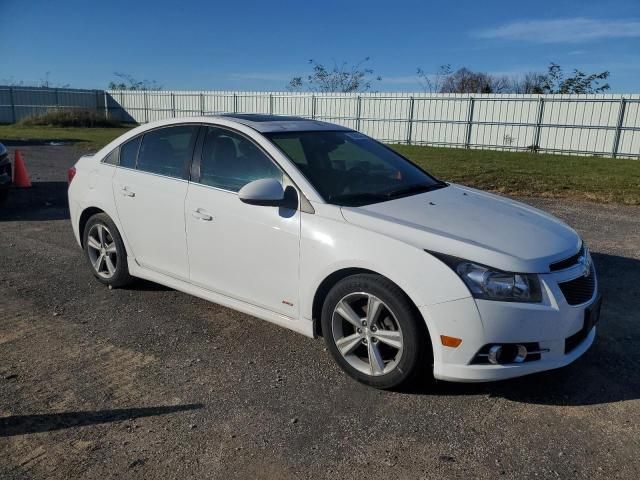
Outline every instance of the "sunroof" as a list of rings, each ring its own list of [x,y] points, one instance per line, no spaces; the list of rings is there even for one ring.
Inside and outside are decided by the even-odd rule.
[[[261,114],[224,114],[219,116],[235,118],[258,123],[264,122],[283,121],[302,121],[306,119],[300,117],[290,116],[277,115]]]

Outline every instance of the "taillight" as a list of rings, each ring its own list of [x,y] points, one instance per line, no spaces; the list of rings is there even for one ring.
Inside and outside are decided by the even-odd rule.
[[[76,169],[74,165],[73,167],[69,168],[67,176],[68,180],[68,184],[70,185],[72,181],[76,174]]]

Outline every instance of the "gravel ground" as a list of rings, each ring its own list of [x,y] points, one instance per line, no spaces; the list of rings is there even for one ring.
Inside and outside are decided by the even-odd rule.
[[[597,342],[583,358],[566,368],[502,383],[475,385],[437,383],[409,393],[375,391],[351,381],[333,364],[321,341],[309,339],[271,324],[142,280],[130,289],[109,290],[94,280],[71,233],[66,206],[66,170],[80,153],[75,147],[25,146],[23,151],[35,185],[30,191],[12,191],[9,203],[0,208],[0,478],[93,478],[355,478],[370,475],[394,478],[640,478],[640,208],[531,198],[524,200],[569,221],[586,239],[594,252],[605,300]]]

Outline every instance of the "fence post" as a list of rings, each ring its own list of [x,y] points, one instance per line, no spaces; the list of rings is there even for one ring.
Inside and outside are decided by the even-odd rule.
[[[234,91],[233,96],[233,113],[238,113],[238,102],[237,95]]]
[[[149,114],[148,97],[147,92],[145,89],[143,92],[144,109],[145,113],[145,123],[148,123],[149,121]]]
[[[176,118],[175,100],[175,95],[172,91],[171,94],[171,101],[172,117]]]
[[[414,114],[414,108],[415,100],[413,96],[410,97],[409,105],[409,109],[407,129],[407,136],[406,141],[407,145],[411,145],[412,139],[413,122]]]
[[[273,114],[273,94],[270,93],[269,96],[269,114]]]
[[[59,109],[60,105],[59,96],[59,90],[56,88],[54,91],[55,97],[56,109]]]
[[[109,111],[108,98],[108,94],[106,90],[104,92],[103,90],[104,98],[104,107],[105,119],[109,119]]]
[[[544,98],[541,96],[539,99],[534,136],[533,143],[531,147],[532,151],[535,153],[539,152],[540,144],[539,146],[541,131],[541,126],[543,118],[544,112]]]
[[[127,112],[124,107],[124,93],[121,89],[120,94],[120,104],[119,102],[120,108],[120,120],[123,121]]]
[[[312,94],[311,99],[311,118],[314,119],[315,119],[316,115],[316,99],[315,95]]]
[[[467,124],[465,137],[465,148],[470,148],[472,129],[474,109],[474,105],[475,101],[474,97],[469,97],[469,105],[467,119]]]
[[[100,108],[100,94],[99,96],[100,91],[99,90],[95,90],[96,104],[96,115],[98,115]]]
[[[614,138],[612,150],[612,157],[615,158],[617,157],[622,127],[624,123],[624,119],[626,106],[626,99],[623,97],[621,97],[618,116]]]
[[[13,122],[11,123],[15,123],[17,122],[17,118],[15,105],[14,94],[14,90],[11,86],[9,89],[10,95],[12,114],[12,118]]]
[[[362,99],[360,95],[357,96],[356,115],[356,119],[355,130],[360,130],[361,114],[361,107]]]

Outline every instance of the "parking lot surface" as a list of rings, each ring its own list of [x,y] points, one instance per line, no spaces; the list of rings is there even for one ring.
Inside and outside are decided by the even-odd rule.
[[[95,281],[71,232],[66,205],[66,172],[81,152],[72,146],[21,146],[34,183],[32,190],[13,190],[8,203],[0,208],[0,479],[136,478],[486,478],[640,478],[640,208],[531,198],[523,200],[560,216],[583,235],[593,252],[605,298],[597,341],[585,356],[564,369],[495,384],[463,385],[439,382],[408,392],[381,392],[355,383],[344,375],[329,357],[321,340],[312,340],[257,319],[142,280],[128,289],[110,290]]]

